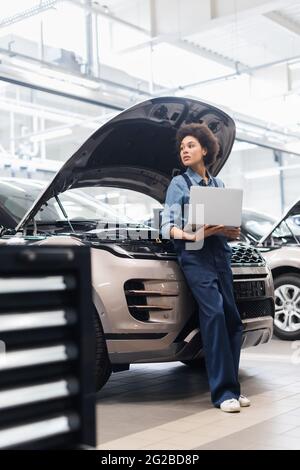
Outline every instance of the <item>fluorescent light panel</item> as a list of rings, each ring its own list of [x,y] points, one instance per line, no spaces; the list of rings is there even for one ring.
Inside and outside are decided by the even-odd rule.
[[[275,168],[263,169],[265,170],[258,171],[248,172],[243,175],[245,179],[253,179],[267,177],[274,176],[278,176],[280,173],[280,171],[287,171],[291,170],[300,169],[300,165],[296,163],[296,165],[283,166],[279,166]]]
[[[5,448],[23,443],[24,443],[65,433],[72,432],[78,429],[80,425],[80,419],[78,415],[74,413],[68,415],[64,415],[54,418],[31,423],[24,425],[0,430],[0,448]]]
[[[0,332],[24,330],[31,329],[63,326],[68,325],[75,324],[77,319],[76,315],[74,311],[70,309],[69,311],[65,310],[52,310],[40,312],[20,313],[0,314]]]
[[[65,344],[43,348],[37,348],[21,350],[4,353],[0,355],[0,371],[18,368],[22,367],[31,366],[64,361],[76,359],[78,355],[78,349],[75,344],[69,343],[70,344]]]
[[[71,128],[61,128],[63,129],[59,129],[49,130],[49,131],[34,135],[30,137],[30,141],[35,142],[54,139],[60,137],[71,135],[73,131],[72,130]]]
[[[22,387],[0,391],[0,409],[5,409],[17,406],[58,398],[74,395],[79,392],[79,384],[76,378],[71,378],[67,380],[60,380],[32,386]]]
[[[0,293],[17,293],[43,291],[47,291],[66,290],[66,286],[63,276],[45,276],[47,277],[35,278],[0,278]]]
[[[4,181],[0,181],[0,185],[1,184],[5,186],[9,187],[17,191],[25,193],[27,192],[22,188],[21,188],[15,184]]]
[[[86,87],[93,89],[97,89],[101,86],[97,81],[79,76],[66,72],[64,72],[50,68],[51,67],[44,67],[42,64],[30,62],[29,60],[24,60],[17,58],[10,58],[6,57],[11,64],[21,67],[23,69],[34,71],[42,75],[45,75],[49,77],[61,80],[78,85]]]

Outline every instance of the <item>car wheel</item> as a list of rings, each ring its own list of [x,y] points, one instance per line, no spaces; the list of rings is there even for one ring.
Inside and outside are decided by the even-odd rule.
[[[278,276],[274,279],[275,299],[274,334],[279,338],[285,340],[295,340],[300,339],[300,275],[292,273]]]
[[[109,359],[108,354],[106,343],[103,330],[97,311],[94,311],[94,324],[96,339],[96,390],[99,391],[105,384],[108,380],[110,376],[112,371],[111,364]]]
[[[199,357],[201,358],[198,358],[186,361],[182,361],[182,363],[194,369],[201,369],[205,368],[205,358],[203,357]]]

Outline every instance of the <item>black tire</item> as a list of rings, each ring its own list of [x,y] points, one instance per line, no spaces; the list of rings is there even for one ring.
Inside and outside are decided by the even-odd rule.
[[[186,361],[180,361],[184,364],[188,366],[193,369],[204,369],[205,367],[205,358],[203,357],[201,357],[199,358]]]
[[[284,328],[284,325],[280,326],[280,321],[282,321],[285,316],[278,314],[278,312],[283,304],[282,299],[276,294],[276,290],[281,287],[283,288],[281,292],[285,293],[285,299],[292,295],[292,293],[299,289],[300,289],[300,275],[295,273],[289,273],[280,275],[274,279],[275,297],[275,307],[274,330],[274,334],[279,338],[283,340],[293,341],[300,339],[300,319],[299,322],[299,329],[295,331],[287,331],[289,327]],[[295,316],[291,316],[289,322],[293,322],[294,324],[297,319]],[[296,303],[298,308],[300,309],[300,298]],[[287,287],[285,288],[282,286],[291,286],[290,291]],[[293,301],[291,305],[294,305]]]
[[[98,391],[105,385],[108,380],[110,376],[112,371],[111,364],[109,358],[105,339],[103,330],[97,311],[94,311],[94,324],[96,339],[96,391]]]

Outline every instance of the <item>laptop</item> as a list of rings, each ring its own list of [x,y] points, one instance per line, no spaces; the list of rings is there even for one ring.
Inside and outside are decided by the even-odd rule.
[[[184,229],[186,231],[196,230],[205,224],[210,225],[223,225],[227,227],[238,227],[241,225],[242,213],[242,209],[243,189],[238,189],[207,187],[195,186],[195,185],[190,188],[190,202],[187,221],[187,224]]]

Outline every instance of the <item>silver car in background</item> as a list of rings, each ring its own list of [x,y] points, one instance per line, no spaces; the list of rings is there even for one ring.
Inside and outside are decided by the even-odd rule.
[[[267,215],[249,210],[243,211],[242,232],[242,239],[247,242],[258,248],[271,269],[274,281],[275,293],[275,307],[274,330],[275,335],[280,338],[286,340],[295,340],[300,339],[300,227],[296,222],[300,217],[300,201],[298,200],[277,220]]]

